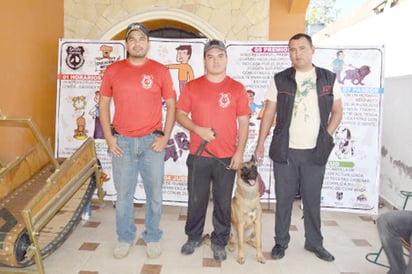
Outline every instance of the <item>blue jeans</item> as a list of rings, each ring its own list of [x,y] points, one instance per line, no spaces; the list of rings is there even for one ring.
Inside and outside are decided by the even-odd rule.
[[[391,211],[383,213],[378,217],[377,226],[379,234],[386,256],[387,256],[390,267],[388,274],[412,274],[411,254],[410,253],[408,265],[406,265],[400,236],[411,243],[412,237],[412,211],[406,210],[400,210],[398,211]]]
[[[123,154],[120,158],[112,156],[112,162],[114,185],[117,193],[116,210],[116,229],[119,242],[123,242],[132,243],[136,237],[136,228],[134,220],[134,195],[137,183],[139,173],[142,177],[146,198],[145,229],[142,235],[145,242],[159,242],[163,232],[159,228],[160,219],[162,211],[162,187],[164,179],[164,157],[165,151],[158,153],[153,151],[150,147],[154,140],[155,135],[153,134],[141,137],[127,137],[116,134],[117,140],[117,144],[123,149]]]

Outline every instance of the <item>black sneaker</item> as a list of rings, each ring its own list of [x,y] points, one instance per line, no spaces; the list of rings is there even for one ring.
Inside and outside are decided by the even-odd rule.
[[[200,246],[201,246],[202,243],[201,240],[189,240],[182,246],[181,250],[181,254],[185,255],[189,255],[193,254],[196,248]]]
[[[335,260],[334,256],[326,250],[323,246],[315,247],[310,247],[305,245],[305,247],[304,248],[309,251],[314,253],[317,257],[323,260],[328,261],[330,262]]]
[[[279,259],[283,258],[285,254],[285,250],[287,249],[287,246],[281,246],[280,244],[276,244],[273,248],[271,252],[271,257],[274,259]]]
[[[226,253],[225,246],[223,246],[217,245],[212,243],[211,247],[213,251],[213,255],[215,260],[222,261],[226,259]]]

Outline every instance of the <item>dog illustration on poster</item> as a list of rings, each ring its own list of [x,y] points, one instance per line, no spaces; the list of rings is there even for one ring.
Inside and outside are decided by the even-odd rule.
[[[361,67],[347,70],[345,71],[345,75],[341,82],[343,85],[345,82],[345,80],[350,80],[353,85],[364,85],[363,81],[366,76],[369,75],[371,71],[370,66],[366,65],[362,65]]]

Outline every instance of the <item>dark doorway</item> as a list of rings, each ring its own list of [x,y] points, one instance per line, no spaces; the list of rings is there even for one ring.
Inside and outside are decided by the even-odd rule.
[[[170,20],[160,19],[158,20],[152,20],[144,22],[149,29],[150,33],[152,37],[165,38],[206,38],[204,34],[197,29],[187,24],[178,21]]]
[[[187,24],[177,21],[173,20],[161,19],[156,20],[149,20],[143,22],[149,30],[151,37],[164,38],[183,38],[187,39],[204,38],[208,38],[196,28]],[[127,26],[125,26],[124,30],[112,38],[112,40],[120,40],[124,39],[125,35],[125,31]]]

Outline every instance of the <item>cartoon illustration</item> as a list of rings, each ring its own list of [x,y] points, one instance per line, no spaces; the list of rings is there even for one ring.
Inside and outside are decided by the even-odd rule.
[[[81,116],[79,116],[76,120],[77,127],[74,131],[73,139],[74,138],[78,140],[83,140],[87,138],[88,136],[87,137],[88,130],[86,130],[86,120],[84,117],[84,111]]]
[[[257,113],[257,109],[261,109],[265,106],[264,105],[262,101],[261,104],[256,104],[254,101],[255,96],[255,92],[254,91],[249,89],[250,90],[247,90],[249,101],[250,106],[251,108],[252,114],[256,114]]]
[[[345,159],[349,158],[353,156],[355,151],[354,142],[350,129],[340,126],[335,132],[335,141],[336,145],[335,154],[339,159]]]
[[[86,97],[84,96],[76,96],[72,98],[72,104],[74,108],[75,111],[84,110],[87,103],[86,101]]]
[[[165,155],[164,159],[165,163],[168,159],[172,158],[175,163],[178,159],[180,157],[183,155],[183,150],[189,150],[189,143],[188,136],[183,132],[177,132],[174,136],[174,140],[173,138],[169,139],[169,140],[165,149]],[[178,151],[176,148],[177,145]]]
[[[262,197],[266,192],[266,194],[270,194],[270,189],[268,189],[267,190],[266,185],[262,178],[260,174],[259,173],[257,177],[259,184],[259,197]]]
[[[170,69],[178,69],[179,91],[181,91],[186,83],[189,81],[194,79],[194,75],[192,67],[188,63],[188,62],[191,57],[192,52],[192,48],[191,45],[181,45],[176,48],[177,52],[176,57],[177,64],[171,64],[165,65]]]
[[[167,144],[165,148],[165,154],[164,159],[165,163],[168,159],[172,158],[174,162],[176,162],[179,156],[178,155],[175,144],[174,140],[172,138],[170,139],[169,139]]]
[[[100,48],[101,53],[102,51],[102,57],[99,59],[109,59],[111,58],[110,55],[113,50],[113,47],[105,45],[101,45]]]
[[[255,116],[257,113],[257,109],[262,109],[264,107],[264,103],[262,101],[261,104],[256,104],[254,101],[255,96],[255,92],[254,91],[249,89],[250,90],[247,90],[248,97],[251,110],[252,114],[252,116]],[[250,126],[254,126],[255,124],[256,123],[250,122]]]
[[[345,71],[345,76],[342,80],[342,84],[344,84],[344,82],[346,79],[351,80],[351,83],[355,85],[364,85],[364,83],[362,82],[365,77],[370,74],[371,71],[369,66],[365,65],[364,65],[359,68],[357,68]]]
[[[188,136],[183,132],[179,132],[175,134],[175,139],[179,149],[179,155],[182,156],[183,150],[189,150],[189,143]]]
[[[342,50],[338,50],[336,53],[336,58],[333,60],[332,65],[332,71],[336,74],[337,78],[337,81],[341,84],[343,84],[343,82],[341,79],[341,74],[343,70],[344,67],[352,67],[352,65],[345,65],[344,61],[344,57],[345,57],[344,53]]]
[[[88,137],[87,135],[88,131],[86,129],[86,120],[84,117],[84,110],[87,104],[85,96],[76,96],[72,98],[72,104],[75,112],[78,113],[83,113],[76,119],[76,123],[77,127],[74,131],[73,139],[74,138],[78,140],[83,140],[87,138]]]
[[[113,48],[112,46],[104,45],[104,44],[100,46],[100,50],[102,55],[103,56],[95,58],[96,71],[98,71],[100,75],[104,75],[103,74],[107,67],[116,61],[120,59],[120,57],[111,57],[111,54],[113,50]]]
[[[89,115],[91,115],[95,122],[95,124],[93,136],[94,139],[104,139],[104,136],[102,128],[100,122],[98,105],[100,97],[100,91],[96,91],[95,93],[94,100],[96,104],[93,107],[89,112]]]

